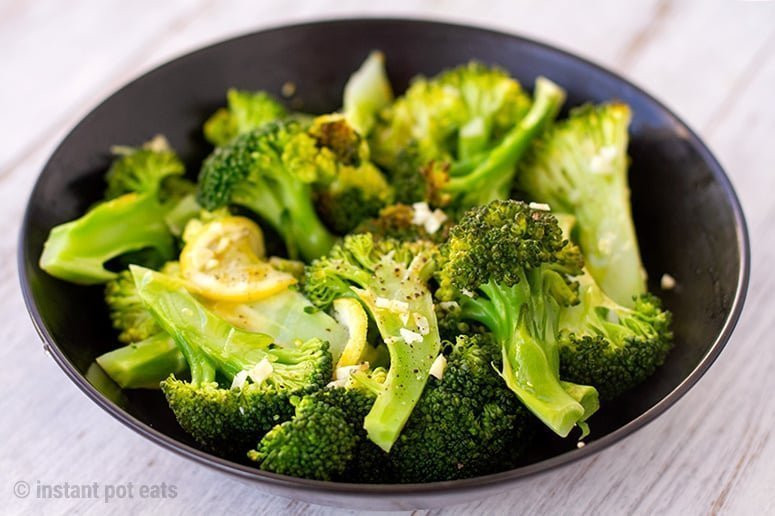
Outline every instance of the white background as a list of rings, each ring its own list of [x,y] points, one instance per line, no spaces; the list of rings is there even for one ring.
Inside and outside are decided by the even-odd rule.
[[[16,270],[16,236],[26,197],[47,156],[75,122],[118,86],[172,57],[229,36],[288,22],[346,15],[407,15],[476,24],[531,36],[588,57],[626,76],[676,110],[704,137],[726,168],[742,199],[753,240],[753,278],[745,312],[735,334],[719,360],[690,393],[653,424],[594,457],[522,483],[495,497],[447,509],[451,513],[709,513],[761,514],[775,512],[775,439],[770,439],[775,419],[775,364],[772,295],[775,290],[775,209],[772,202],[775,174],[775,2],[712,1],[446,1],[440,0],[375,2],[294,0],[290,2],[231,1],[41,1],[1,0],[0,5],[0,394],[0,512],[57,514],[72,511],[90,513],[299,513],[328,514],[334,510],[264,495],[256,489],[171,454],[130,431],[89,401],[44,354],[22,305]],[[91,501],[18,499],[12,494],[15,481],[39,482],[176,484],[178,497],[164,500]]]

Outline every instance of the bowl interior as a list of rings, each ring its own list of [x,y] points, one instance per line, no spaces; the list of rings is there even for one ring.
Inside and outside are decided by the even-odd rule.
[[[738,313],[733,308],[745,287],[747,242],[736,198],[717,163],[692,133],[665,108],[626,81],[580,59],[539,44],[508,35],[451,25],[393,20],[359,20],[294,26],[240,37],[190,54],[155,70],[123,88],[88,115],[64,140],[44,169],[32,195],[22,233],[20,265],[32,315],[76,376],[84,375],[95,357],[116,345],[98,287],[78,287],[52,278],[38,269],[37,260],[50,227],[76,217],[101,196],[102,175],[109,162],[108,149],[115,144],[137,144],[158,133],[165,134],[184,159],[192,177],[209,149],[201,134],[202,121],[223,103],[227,87],[267,90],[278,95],[286,81],[296,85],[292,107],[315,113],[339,108],[343,83],[372,48],[384,51],[391,80],[399,93],[417,73],[430,74],[473,58],[505,67],[529,89],[537,75],[545,75],[568,90],[567,106],[620,98],[633,108],[630,149],[632,200],[635,220],[651,288],[658,293],[660,276],[667,272],[679,280],[677,289],[659,293],[674,314],[676,346],[665,366],[639,388],[615,402],[605,404],[591,421],[592,443],[638,419],[672,392],[675,400],[688,385],[681,385],[696,369],[705,369],[722,345]],[[114,398],[121,411],[171,438],[193,445],[178,427],[158,392],[132,391]],[[570,461],[575,453],[575,442],[546,437],[525,460],[528,465],[566,452]]]

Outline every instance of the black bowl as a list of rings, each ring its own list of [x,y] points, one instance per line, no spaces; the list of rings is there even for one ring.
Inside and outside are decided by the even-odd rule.
[[[86,116],[58,147],[43,170],[32,192],[21,232],[19,266],[24,297],[35,327],[65,373],[92,399],[124,424],[155,442],[193,460],[250,481],[268,492],[316,503],[355,507],[407,509],[453,504],[503,490],[523,478],[596,453],[653,420],[686,393],[714,361],[729,338],[741,310],[749,276],[749,243],[743,215],[730,182],[712,154],[688,127],[660,103],[624,79],[582,59],[534,41],[482,29],[424,21],[364,19],[319,22],[279,28],[239,37],[186,55],[148,73],[120,90]],[[591,421],[592,434],[580,450],[572,440],[546,439],[534,448],[523,466],[507,472],[464,480],[414,485],[362,485],[313,481],[275,475],[202,452],[179,428],[158,392],[107,393],[87,371],[94,358],[115,344],[98,287],[78,287],[50,277],[37,266],[43,243],[52,226],[77,217],[102,194],[102,175],[109,161],[108,149],[115,144],[137,144],[160,132],[166,135],[193,172],[209,149],[201,135],[202,120],[223,102],[227,87],[262,89],[278,94],[288,80],[296,85],[295,107],[312,113],[338,109],[344,82],[372,48],[384,50],[393,86],[400,92],[415,73],[431,74],[474,58],[503,66],[527,85],[543,74],[568,89],[568,105],[617,99],[630,103],[634,113],[631,129],[631,183],[634,217],[652,289],[657,289],[660,276],[667,272],[678,279],[679,288],[662,294],[675,319],[676,346],[665,366],[639,388],[615,402],[606,404]]]

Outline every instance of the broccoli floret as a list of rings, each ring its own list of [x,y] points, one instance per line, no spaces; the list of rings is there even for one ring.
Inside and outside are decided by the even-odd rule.
[[[499,456],[510,441],[515,418],[496,403],[480,404],[477,400],[446,389],[433,386],[429,384],[389,456],[392,469],[398,482],[426,482],[464,478],[487,473],[498,467]]]
[[[461,335],[456,338],[447,358],[447,366],[442,379],[442,386],[447,389],[484,402],[500,399],[504,394],[509,392],[503,381],[494,368],[494,364],[499,364],[502,359],[502,352],[499,344],[495,342],[490,334],[476,334],[474,335]],[[507,398],[515,398],[511,395]]]
[[[597,106],[586,106],[573,110],[569,118],[557,124],[537,141],[520,167],[517,180],[518,187],[533,200],[550,204],[553,210],[574,215],[578,222],[578,240],[588,269],[602,289],[617,303],[632,307],[634,298],[646,292],[645,277],[632,218],[627,173],[627,161],[628,127],[631,116],[629,107],[619,102]]]
[[[274,427],[264,436],[256,449],[248,452],[248,457],[259,464],[262,469],[281,474],[320,480],[330,480],[342,474],[353,457],[357,439],[354,429],[346,420],[346,416],[340,408],[317,400],[312,397],[305,397],[298,404],[292,419]]]
[[[588,272],[579,277],[580,287],[580,304],[563,310],[560,319],[560,368],[562,376],[570,381],[592,385],[599,391],[601,400],[613,399],[646,379],[663,363],[672,346],[671,313],[662,309],[660,301],[655,296],[647,294],[637,297],[633,308],[628,308],[615,302],[602,291]]]
[[[464,478],[498,471],[511,467],[526,447],[533,432],[535,419],[514,396],[494,369],[501,361],[501,348],[488,335],[458,336],[447,358],[447,366],[441,381],[431,381],[390,455],[392,471],[400,482],[423,482]]]
[[[383,110],[371,138],[375,162],[389,170],[400,202],[426,201],[437,207],[451,201],[460,211],[495,199],[504,199],[508,197],[516,165],[530,142],[556,115],[564,99],[563,89],[543,78],[537,79],[533,104],[517,82],[502,70],[473,63],[444,72],[433,79],[417,78],[405,94]]]
[[[214,145],[219,146],[226,145],[237,136],[244,133],[255,129],[268,122],[285,118],[288,114],[286,108],[276,99],[264,91],[243,91],[230,88],[227,92],[227,107],[218,109],[204,124],[204,133],[207,140]]]
[[[557,343],[557,320],[561,307],[577,303],[577,286],[570,278],[580,272],[583,262],[577,248],[564,239],[556,220],[550,213],[531,209],[524,203],[516,201],[494,201],[486,205],[470,210],[451,231],[449,240],[442,246],[444,264],[440,276],[440,296],[457,298],[463,317],[481,323],[490,330],[501,348],[503,358],[501,374],[506,384],[529,410],[557,434],[564,437],[578,424],[586,432],[585,420],[598,408],[597,393],[594,388],[559,381],[559,351]]]
[[[235,203],[251,210],[272,226],[283,237],[290,258],[301,257],[308,260],[324,255],[334,243],[334,237],[325,226],[316,212],[313,200],[313,184],[335,177],[337,168],[341,163],[343,150],[322,146],[307,130],[306,124],[294,119],[268,123],[255,130],[242,134],[227,145],[216,149],[204,162],[199,179],[199,201],[208,210]]]
[[[384,62],[384,55],[378,51],[372,51],[358,70],[351,75],[344,87],[343,112],[349,123],[362,135],[367,135],[374,124],[378,112],[391,102],[393,97],[392,89],[386,74]]]
[[[132,272],[140,295],[164,331],[173,337],[188,362],[191,378],[189,382],[170,377],[160,385],[181,427],[204,447],[231,456],[245,453],[258,438],[279,422],[289,419],[294,411],[289,399],[319,390],[331,378],[332,363],[327,342],[315,339],[289,347],[278,347],[270,336],[258,333],[250,333],[234,327],[208,310],[184,289],[181,280],[133,265]],[[226,381],[225,388],[217,380]]]
[[[428,232],[424,225],[416,223],[414,207],[403,204],[393,204],[380,210],[378,217],[363,221],[354,229],[352,233],[371,233],[376,238],[384,238],[410,242],[419,240],[423,240],[436,243],[440,243],[446,240],[451,224],[450,219],[443,222],[438,230],[432,233]]]
[[[119,331],[119,342],[130,343],[140,341],[148,338],[162,331],[151,313],[147,308],[138,294],[132,274],[128,269],[119,273],[117,277],[108,282],[105,287],[105,300],[109,309],[111,321],[115,329]]]
[[[328,176],[322,176],[315,186],[316,208],[324,222],[338,234],[346,234],[365,219],[376,216],[380,209],[392,201],[393,191],[380,170],[369,161],[369,149],[366,142],[341,115],[327,115],[315,118],[308,132],[318,146],[332,151],[338,163]]]
[[[361,389],[336,387],[321,390],[306,396],[298,404],[293,419],[277,426],[268,432],[255,450],[249,452],[248,457],[259,463],[262,469],[300,477],[324,480],[341,480],[365,482],[383,480],[387,462],[385,453],[368,440],[363,427],[363,419],[368,413],[375,398]]]
[[[122,147],[118,149],[119,155],[107,174],[108,187],[106,194],[107,200],[98,204],[81,217],[52,228],[39,261],[41,268],[53,276],[76,283],[87,284],[103,283],[116,277],[116,273],[106,269],[104,264],[110,260],[124,254],[152,247],[156,251],[158,260],[165,261],[173,258],[175,253],[174,239],[166,219],[184,198],[178,185],[167,188],[169,184],[176,185],[183,180],[177,177],[183,173],[183,164],[169,148],[163,138],[156,138],[141,148],[133,149]]]
[[[502,70],[473,62],[444,72],[432,78],[416,77],[406,92],[380,112],[372,137],[375,161],[391,169],[401,152],[414,144],[423,161],[438,159],[450,161],[463,159],[486,149],[511,129],[530,107],[530,99],[523,91],[519,83]]]
[[[96,358],[96,362],[112,380],[122,388],[127,389],[159,389],[161,382],[173,375],[178,376],[184,375],[188,370],[188,365],[174,340],[165,333],[161,331],[140,341],[134,342],[106,353]]]
[[[451,195],[458,210],[462,210],[494,200],[508,199],[517,165],[533,139],[538,135],[554,120],[565,98],[565,93],[559,86],[544,78],[537,78],[535,86],[534,101],[530,109],[499,142],[496,146],[481,159],[468,159],[469,164],[464,161],[458,164],[458,169],[450,172],[451,176],[449,181],[442,189]]]
[[[371,314],[388,349],[390,357],[390,367],[385,383],[375,390],[377,398],[363,425],[370,439],[384,450],[389,451],[399,434],[421,394],[429,375],[430,367],[440,351],[440,340],[432,299],[427,283],[435,267],[435,248],[427,242],[402,243],[394,240],[375,240],[371,234],[347,235],[341,245],[335,246],[329,255],[312,262],[305,277],[304,288],[311,301],[325,309],[338,297],[357,296]]]

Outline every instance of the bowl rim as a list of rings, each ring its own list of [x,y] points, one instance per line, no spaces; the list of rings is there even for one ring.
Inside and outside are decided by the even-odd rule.
[[[751,253],[749,235],[742,207],[732,184],[721,165],[700,137],[668,107],[628,79],[584,57],[535,39],[491,28],[446,21],[436,21],[419,17],[332,17],[275,26],[226,38],[178,55],[143,73],[109,94],[76,123],[61,140],[41,170],[28,198],[18,237],[17,264],[22,292],[27,311],[46,351],[70,379],[95,403],[123,424],[161,447],[203,465],[245,480],[261,482],[275,487],[287,489],[302,488],[308,492],[360,498],[390,495],[434,495],[450,489],[467,492],[478,491],[544,472],[588,457],[610,446],[648,424],[678,401],[703,375],[718,357],[728,341],[740,317],[749,285]],[[581,447],[544,460],[506,471],[464,479],[424,483],[398,484],[365,484],[312,480],[276,474],[227,460],[188,445],[162,433],[136,418],[109,400],[87,381],[60,349],[45,325],[32,294],[27,268],[31,258],[26,251],[32,200],[41,185],[43,171],[49,166],[51,157],[55,155],[73,132],[95,111],[114,97],[163,67],[216,47],[260,34],[316,26],[340,27],[367,23],[394,23],[441,26],[446,28],[468,30],[507,38],[570,58],[609,77],[625,83],[637,93],[656,105],[679,127],[686,131],[688,142],[697,149],[701,158],[709,167],[712,175],[721,187],[733,214],[740,266],[735,294],[727,317],[720,332],[697,366],[670,392],[638,417],[608,434]]]

